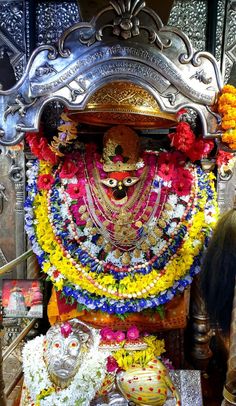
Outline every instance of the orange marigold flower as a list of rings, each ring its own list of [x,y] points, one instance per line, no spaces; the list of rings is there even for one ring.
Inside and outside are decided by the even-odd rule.
[[[234,120],[224,120],[222,123],[222,128],[225,130],[232,129],[230,128],[235,128],[236,126],[236,121]]]
[[[224,86],[222,90],[222,93],[229,93],[236,94],[236,88],[233,86],[229,84],[228,84]]]

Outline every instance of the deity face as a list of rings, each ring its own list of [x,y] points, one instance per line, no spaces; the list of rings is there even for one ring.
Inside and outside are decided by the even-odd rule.
[[[88,351],[91,344],[93,342],[92,335],[87,326],[87,332],[83,325],[76,321],[75,327],[71,321],[53,326],[49,329],[46,338],[46,351],[45,356],[49,373],[53,381],[61,387],[66,387],[74,376]]]
[[[135,176],[133,176],[132,171],[125,171],[123,172],[111,172],[107,178],[101,180],[102,184],[107,188],[107,195],[112,202],[113,200],[113,202],[121,205],[127,202],[129,195],[132,194],[132,186],[136,184],[139,180],[139,178]]]

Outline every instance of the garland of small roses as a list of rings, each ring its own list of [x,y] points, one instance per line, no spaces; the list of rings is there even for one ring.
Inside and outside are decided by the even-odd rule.
[[[44,262],[44,271],[48,272],[55,285],[60,290],[64,284],[68,285],[64,287],[63,292],[66,296],[73,296],[79,303],[83,304],[88,308],[98,308],[112,312],[124,313],[124,310],[131,311],[139,311],[145,308],[156,306],[169,300],[179,291],[183,290],[184,287],[191,282],[193,274],[199,271],[199,259],[196,255],[195,259],[190,268],[190,273],[183,278],[181,278],[176,283],[173,277],[172,280],[172,288],[167,291],[163,294],[160,293],[158,297],[152,298],[145,300],[145,292],[141,292],[141,299],[137,299],[132,302],[130,301],[119,300],[117,303],[111,302],[105,298],[94,295],[92,294],[97,292],[95,288],[87,291],[87,286],[81,286],[81,280],[77,280],[82,277],[80,274],[78,278],[78,269],[71,269],[71,262],[67,258],[63,265],[64,269],[68,268],[66,273],[71,274],[73,281],[73,272],[77,283],[80,283],[74,288],[63,273],[58,272],[57,266],[51,266],[49,262],[44,260],[41,254],[41,261]],[[36,197],[36,187],[35,184],[30,193],[27,205],[32,203],[32,200],[35,200],[34,204],[38,205],[38,217],[39,225],[42,225],[41,220],[43,219],[47,221],[45,214],[45,207],[43,207],[41,201],[39,206],[37,203],[38,194]],[[54,260],[56,259],[57,264],[63,260],[63,256],[62,254],[55,245],[52,237],[52,241],[45,239],[45,233],[43,230],[44,244],[43,249],[44,249],[53,245],[53,252],[50,257],[54,256]],[[214,194],[212,185],[206,183],[206,179],[203,180],[199,179],[200,189],[207,187],[206,193],[208,194],[208,205]],[[31,222],[31,238],[37,246],[37,239],[32,233],[32,219]],[[48,225],[50,229],[50,224],[46,224],[45,230],[48,230]],[[202,224],[197,230],[197,234],[202,228]],[[191,262],[189,262],[187,267],[188,269]],[[210,206],[208,212],[213,208]],[[201,209],[204,210],[204,203]],[[164,291],[167,286],[163,286]],[[104,294],[103,289],[100,293]],[[186,273],[186,269],[184,269],[184,273]],[[34,193],[35,199],[32,196]],[[136,291],[137,289],[137,282],[136,284]],[[198,224],[195,220],[194,223]],[[36,249],[40,249],[38,246]],[[203,241],[201,241],[202,246]]]
[[[77,403],[82,406],[89,406],[96,393],[101,387],[106,374],[106,369],[107,359],[111,353],[107,351],[98,351],[98,347],[100,338],[98,332],[98,336],[93,347],[91,348],[86,356],[86,361],[79,369],[69,386],[65,389],[59,389],[54,386],[49,376],[43,355],[44,341],[44,336],[37,337],[33,340],[28,342],[23,349],[23,359],[24,381],[31,398],[31,402],[37,406],[43,406],[62,405],[73,406],[77,404]]]

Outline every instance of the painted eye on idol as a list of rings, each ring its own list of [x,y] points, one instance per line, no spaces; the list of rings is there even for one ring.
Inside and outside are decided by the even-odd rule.
[[[100,181],[106,186],[111,188],[115,188],[117,186],[118,182],[116,179],[110,178],[106,178],[108,179],[104,179]]]
[[[53,349],[57,349],[61,348],[61,343],[57,341],[53,343]]]
[[[78,342],[76,341],[71,341],[69,344],[69,348],[74,349],[76,349],[78,346]]]
[[[123,181],[124,186],[131,186],[138,182],[139,178],[137,177],[126,177]]]

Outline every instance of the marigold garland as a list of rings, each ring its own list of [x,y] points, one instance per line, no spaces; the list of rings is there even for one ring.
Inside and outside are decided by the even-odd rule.
[[[218,110],[222,115],[222,130],[226,130],[222,136],[222,141],[226,144],[232,149],[236,149],[236,88],[231,85],[227,85],[222,89],[222,93],[219,98],[218,103]]]

